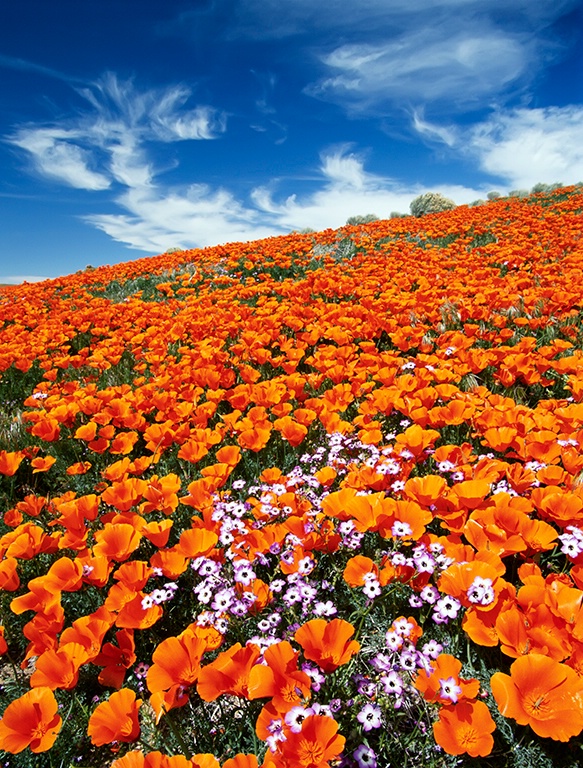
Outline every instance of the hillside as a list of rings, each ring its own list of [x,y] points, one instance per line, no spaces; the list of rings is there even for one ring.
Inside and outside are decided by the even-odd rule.
[[[180,768],[306,768],[384,766],[577,766],[583,743],[583,190],[573,187],[434,214],[173,253],[0,290],[0,647],[2,670],[0,748],[11,754],[9,766],[96,766]]]

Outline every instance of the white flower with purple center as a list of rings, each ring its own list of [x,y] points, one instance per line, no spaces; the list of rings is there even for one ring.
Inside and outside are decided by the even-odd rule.
[[[270,735],[266,737],[266,742],[271,752],[276,752],[278,743],[286,740],[286,737],[284,733],[283,722],[281,719],[273,719],[267,727]]]
[[[332,616],[337,613],[337,609],[333,603],[329,600],[324,602],[319,600],[314,606],[312,610],[315,615],[321,617],[328,616]]]
[[[400,635],[390,629],[386,634],[386,644],[389,649],[393,651],[398,651],[402,647],[403,643],[403,639]]]
[[[247,586],[255,580],[256,575],[253,569],[247,561],[238,560],[233,563],[234,571],[233,577],[235,581]]]
[[[385,693],[399,696],[403,690],[403,680],[397,672],[393,670],[388,672],[386,675],[381,676],[380,681],[383,686]]]
[[[357,719],[362,725],[364,730],[367,732],[380,727],[382,723],[381,710],[377,705],[368,702],[357,715]]]
[[[455,677],[450,677],[445,679],[439,679],[440,687],[440,696],[454,704],[458,701],[459,697],[462,693],[462,689],[456,682]]]
[[[415,553],[413,556],[413,560],[415,564],[416,570],[419,572],[433,573],[435,569],[435,562],[433,558],[429,553],[425,552],[417,555]]]
[[[314,692],[318,692],[325,681],[325,676],[319,671],[317,667],[307,663],[304,663],[301,668],[302,671],[309,676],[312,682],[311,688]]]
[[[302,602],[302,597],[300,589],[296,586],[292,586],[287,589],[283,597],[284,602],[288,605],[292,605],[296,603]]]
[[[431,659],[437,659],[443,649],[443,646],[435,640],[432,639],[427,642],[423,646],[421,651],[423,655]]]
[[[285,723],[293,733],[301,733],[303,721],[310,715],[314,714],[314,709],[300,706],[294,706],[285,714]]]
[[[372,748],[362,743],[353,753],[354,758],[359,768],[376,768],[377,766],[376,754]]]
[[[493,587],[492,579],[476,576],[467,591],[467,597],[470,602],[477,605],[486,606],[492,604],[495,599],[495,593]]]
[[[558,536],[562,545],[561,550],[568,558],[575,559],[583,552],[583,531],[574,526],[567,526],[565,530],[567,532]]]
[[[419,596],[415,594],[413,594],[409,597],[408,602],[410,607],[413,608],[420,608],[423,606],[423,602]]]
[[[396,520],[393,524],[391,529],[391,533],[393,537],[398,538],[403,538],[412,535],[412,529],[410,525],[406,522]]]
[[[439,598],[439,592],[435,586],[431,585],[427,585],[423,587],[419,594],[420,597],[424,602],[432,605],[436,603]]]
[[[434,620],[438,621],[439,616],[445,623],[450,619],[456,619],[461,608],[461,603],[455,598],[449,595],[445,595],[437,601],[434,607]]]
[[[417,660],[418,655],[416,651],[410,646],[411,650],[408,649],[401,652],[399,658],[401,669],[406,671],[411,672],[415,671],[418,665]]]
[[[231,588],[227,588],[218,591],[215,595],[211,607],[218,612],[226,612],[235,599],[234,592]]]
[[[317,590],[312,586],[303,582],[299,584],[300,593],[303,601],[308,603],[313,601],[317,594]]]
[[[363,592],[367,598],[372,599],[378,597],[381,593],[381,586],[379,582],[375,579],[373,580],[371,579],[366,581],[363,587]]]
[[[311,557],[303,557],[298,563],[298,572],[303,575],[307,575],[315,568],[315,564]]]
[[[405,618],[399,618],[394,621],[393,624],[394,631],[398,634],[403,637],[409,637],[413,629],[413,624]]]

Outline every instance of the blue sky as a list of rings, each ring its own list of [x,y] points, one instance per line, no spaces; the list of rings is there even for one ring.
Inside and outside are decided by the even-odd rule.
[[[463,205],[489,192],[528,188],[538,182],[571,184],[583,180],[583,9],[580,0],[436,0],[174,0],[165,3],[142,0],[29,0],[2,4],[0,11],[0,283],[63,275],[85,268],[157,254],[173,247],[196,247],[282,234],[295,229],[338,227],[351,215],[373,213],[382,219],[394,211],[408,212],[411,199],[425,191],[439,191]]]

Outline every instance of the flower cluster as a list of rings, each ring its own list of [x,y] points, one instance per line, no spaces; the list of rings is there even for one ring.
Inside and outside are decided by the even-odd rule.
[[[34,765],[104,765],[120,768],[380,768],[390,764],[441,766],[484,758],[509,768],[531,764],[572,766],[583,739],[583,325],[579,284],[583,261],[580,189],[566,188],[529,198],[514,198],[426,217],[371,222],[328,231],[170,254],[0,291],[0,636],[0,748],[17,768]]]

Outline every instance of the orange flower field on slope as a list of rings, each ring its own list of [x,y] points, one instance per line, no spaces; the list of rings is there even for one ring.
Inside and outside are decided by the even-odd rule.
[[[468,765],[522,765],[530,755],[568,767],[583,747],[583,240],[581,189],[569,188],[524,199],[511,198],[437,214],[168,254],[36,284],[5,288],[0,295],[0,622],[0,747],[23,767],[33,751],[37,765],[182,766],[321,768],[328,766],[447,765],[461,755]],[[513,762],[513,743],[520,740],[523,763]]]

